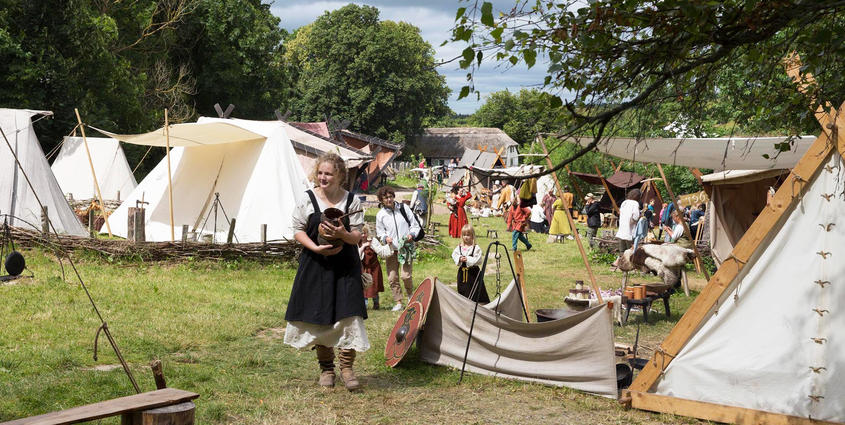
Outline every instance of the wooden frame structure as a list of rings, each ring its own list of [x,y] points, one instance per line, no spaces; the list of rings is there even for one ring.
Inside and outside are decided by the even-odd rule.
[[[837,110],[829,107],[830,112],[820,105],[814,113],[823,131],[790,173],[767,207],[761,213],[734,248],[730,256],[722,265],[684,315],[657,349],[651,359],[637,377],[628,390],[624,392],[620,402],[641,409],[695,417],[707,420],[738,423],[798,424],[832,423],[805,418],[738,407],[678,398],[650,393],[665,369],[696,333],[701,325],[708,319],[719,300],[734,286],[733,282],[758,250],[768,235],[787,219],[800,202],[810,185],[819,175],[832,154],[837,150],[845,157],[845,132],[838,132],[838,128],[845,128],[845,102]],[[799,87],[804,93],[814,77],[800,74],[800,60],[795,55],[786,60],[787,73]]]

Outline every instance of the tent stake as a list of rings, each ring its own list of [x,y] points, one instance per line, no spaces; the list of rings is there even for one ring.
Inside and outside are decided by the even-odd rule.
[[[90,167],[93,180],[94,180],[94,184],[105,222],[108,231],[109,237],[112,237],[112,233],[106,211],[96,174],[88,145],[84,127],[77,108],[75,108],[74,111],[76,115],[78,122]]]

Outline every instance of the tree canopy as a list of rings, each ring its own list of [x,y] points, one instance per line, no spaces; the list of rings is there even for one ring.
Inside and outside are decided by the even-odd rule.
[[[840,59],[845,48],[845,2],[830,0],[760,1],[741,0],[713,1],[670,0],[658,2],[635,0],[560,1],[518,1],[513,9],[494,16],[491,2],[471,3],[458,9],[452,39],[469,43],[462,55],[461,66],[468,70],[469,84],[461,90],[461,97],[473,92],[472,72],[486,60],[533,67],[539,61],[547,63],[542,87],[551,94],[549,104],[567,111],[573,123],[562,135],[594,135],[593,144],[560,161],[558,168],[586,152],[624,120],[647,123],[666,104],[697,127],[700,120],[730,121],[746,131],[819,132],[810,108],[819,102],[832,101],[837,107],[845,90],[845,76]],[[813,85],[805,96],[798,91],[783,70],[783,59],[795,52],[803,59],[802,71],[813,74],[820,84]]]
[[[436,72],[433,48],[420,37],[419,28],[404,22],[380,21],[378,8],[351,4],[331,12],[327,12],[310,25],[297,30],[287,46],[286,58],[297,76],[295,100],[292,104],[293,117],[303,120],[323,120],[330,116],[351,121],[351,129],[395,141],[403,141],[405,136],[417,132],[426,118],[442,116],[447,113],[446,99],[449,93],[444,77]]]

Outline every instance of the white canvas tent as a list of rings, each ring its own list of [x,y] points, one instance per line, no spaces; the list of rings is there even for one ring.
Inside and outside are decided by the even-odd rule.
[[[176,142],[171,154],[175,226],[180,234],[182,225],[188,225],[190,231],[205,235],[213,234],[216,241],[226,241],[229,225],[224,215],[237,219],[234,236],[237,243],[261,242],[261,224],[267,224],[267,240],[292,239],[291,215],[294,208],[304,196],[309,184],[281,121],[257,121],[200,117],[197,123],[175,125],[171,127],[171,143]],[[165,157],[109,218],[113,234],[126,237],[128,209],[142,199],[146,202],[146,241],[167,241],[171,239],[169,211],[167,166]],[[160,147],[165,141],[162,129],[142,135],[123,136],[108,134],[118,140],[134,143],[139,141]],[[214,207],[215,193],[220,193],[216,229],[214,222]]]
[[[539,323],[522,322],[523,309],[516,284],[512,281],[499,297],[477,309],[468,353],[466,349],[473,317],[474,302],[437,281],[434,294],[425,319],[425,326],[418,342],[421,360],[434,364],[460,368],[467,352],[466,370],[474,373],[557,386],[564,386],[606,397],[616,397],[617,392],[611,312],[604,303],[563,319]]]
[[[835,119],[837,127],[845,129],[845,117],[838,113],[827,114],[822,110],[817,116],[824,132],[807,151],[704,289],[660,346],[630,388],[631,404],[637,408],[692,416],[720,422],[764,423],[845,423],[845,341],[841,331],[845,326],[845,224],[845,165],[841,156],[845,149],[845,134],[832,132],[829,126]],[[797,68],[790,68],[790,75],[797,75]]]
[[[101,193],[104,200],[118,200],[130,194],[137,184],[123,150],[116,139],[108,138],[99,138],[87,137],[88,146]],[[51,167],[59,183],[64,194],[70,195],[75,199],[83,200],[97,198],[93,177],[90,172],[89,158],[81,137],[65,137],[61,149]]]
[[[41,209],[36,198],[48,209],[48,216],[58,233],[83,236],[87,233],[69,206],[56,179],[51,170],[36,136],[32,123],[31,118],[38,115],[49,116],[53,112],[28,110],[0,109],[0,125],[5,136],[5,140],[0,140],[0,200],[0,214],[12,215],[9,222],[11,226],[36,230],[40,229]],[[23,168],[23,173],[16,163],[14,156],[5,141],[10,143]],[[34,187],[35,195],[27,183],[24,172]]]

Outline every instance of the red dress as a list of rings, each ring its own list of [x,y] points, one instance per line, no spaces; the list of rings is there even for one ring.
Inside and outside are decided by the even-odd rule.
[[[452,238],[461,238],[461,230],[468,222],[465,209],[466,202],[472,197],[472,193],[468,193],[463,197],[456,197],[455,200],[454,209],[450,215],[449,226],[449,233]]]
[[[371,274],[373,278],[373,284],[364,290],[364,298],[378,298],[378,292],[384,292],[383,279],[380,262],[376,253],[369,245],[368,245],[363,248],[362,259],[362,271]]]

